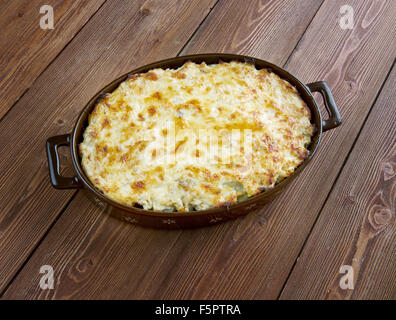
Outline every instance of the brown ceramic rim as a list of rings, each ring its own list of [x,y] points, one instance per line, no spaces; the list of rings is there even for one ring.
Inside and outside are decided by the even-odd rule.
[[[82,188],[91,199],[105,211],[128,222],[150,227],[171,228],[184,228],[201,226],[223,221],[243,215],[258,208],[262,204],[271,200],[305,168],[315,154],[321,139],[323,132],[341,125],[341,119],[333,97],[327,84],[322,81],[311,83],[306,85],[282,68],[266,61],[242,55],[210,53],[184,56],[158,61],[133,70],[113,81],[105,87],[90,100],[80,113],[74,126],[72,133],[48,138],[46,146],[51,182],[54,187],[60,189],[71,189]],[[307,159],[297,168],[293,174],[279,183],[272,189],[263,192],[238,203],[223,207],[217,207],[206,210],[187,212],[166,212],[151,210],[146,210],[136,207],[130,207],[114,201],[106,196],[93,185],[83,171],[78,151],[78,145],[82,140],[82,135],[87,124],[87,119],[99,99],[103,94],[111,92],[131,74],[143,73],[155,68],[177,68],[189,61],[197,63],[205,62],[209,64],[217,63],[221,61],[239,61],[253,63],[257,69],[267,68],[295,86],[302,98],[310,109],[312,117],[311,121],[316,127],[309,149],[310,153]],[[70,146],[70,150],[74,169],[76,176],[72,177],[62,177],[59,172],[59,156],[57,151],[59,146]],[[328,114],[328,120],[322,120],[322,115],[312,94],[314,92],[319,92],[323,97],[324,104]]]

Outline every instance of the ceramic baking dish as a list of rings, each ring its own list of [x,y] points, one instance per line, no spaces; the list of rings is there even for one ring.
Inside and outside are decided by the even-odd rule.
[[[105,212],[130,223],[149,227],[164,228],[187,228],[204,226],[224,221],[244,215],[258,208],[265,203],[271,200],[303,170],[315,154],[321,139],[323,132],[341,125],[341,119],[333,97],[327,84],[321,81],[308,84],[304,84],[284,69],[263,60],[241,55],[211,53],[176,57],[149,64],[134,70],[120,77],[109,84],[93,97],[83,109],[78,117],[71,133],[52,137],[47,140],[46,146],[51,184],[58,189],[83,189],[87,196]],[[83,133],[88,123],[88,116],[104,93],[109,93],[116,89],[129,75],[137,73],[143,73],[156,68],[178,68],[188,61],[199,63],[213,64],[222,61],[238,61],[254,63],[257,69],[267,68],[292,84],[297,90],[311,111],[312,121],[316,128],[311,144],[308,148],[310,152],[309,157],[288,177],[271,189],[258,194],[238,203],[222,207],[217,207],[206,210],[189,212],[166,212],[150,210],[145,210],[138,206],[127,206],[114,201],[107,197],[91,183],[81,167],[81,161],[78,150],[78,146],[81,142]],[[60,173],[60,169],[58,149],[61,146],[69,146],[75,175],[74,177],[63,177]],[[319,92],[323,97],[324,104],[328,114],[328,120],[323,120],[318,106],[312,94],[314,92]]]

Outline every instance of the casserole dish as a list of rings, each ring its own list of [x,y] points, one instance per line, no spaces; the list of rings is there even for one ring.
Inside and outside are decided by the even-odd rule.
[[[246,56],[230,54],[199,54],[172,58],[149,64],[134,70],[120,77],[105,87],[88,102],[78,117],[73,129],[72,133],[48,138],[46,146],[51,182],[54,187],[60,189],[82,188],[87,195],[105,212],[131,223],[150,227],[169,228],[179,228],[198,227],[223,221],[243,215],[256,209],[261,205],[271,200],[289,183],[299,174],[313,157],[319,144],[323,132],[340,125],[341,121],[335,102],[329,89],[325,82],[317,82],[305,85],[285,70],[268,62]],[[124,81],[133,74],[144,73],[157,68],[178,68],[188,61],[198,63],[215,64],[221,61],[227,62],[232,61],[248,62],[254,64],[257,69],[265,68],[287,81],[296,88],[299,94],[311,111],[311,120],[316,129],[309,147],[309,155],[299,167],[287,178],[277,184],[272,189],[264,191],[241,202],[221,207],[216,207],[205,210],[189,212],[167,212],[151,210],[144,210],[137,205],[133,207],[124,205],[109,198],[94,186],[81,167],[81,160],[78,150],[78,146],[82,141],[84,131],[88,123],[88,116],[104,94],[112,92]],[[74,170],[76,174],[74,177],[64,177],[59,174],[59,156],[57,151],[59,146],[69,146]],[[319,108],[312,94],[314,91],[322,94],[324,102],[329,118],[323,121]]]

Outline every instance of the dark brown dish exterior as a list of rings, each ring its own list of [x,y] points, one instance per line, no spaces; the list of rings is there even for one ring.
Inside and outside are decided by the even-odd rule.
[[[46,146],[51,182],[54,187],[60,189],[66,189],[81,188],[92,201],[101,207],[103,211],[130,223],[149,227],[173,229],[178,228],[188,228],[204,226],[224,221],[244,215],[258,208],[265,203],[271,200],[302,171],[314,155],[318,146],[323,132],[341,125],[341,120],[335,102],[330,90],[325,82],[316,82],[305,85],[285,70],[268,62],[254,58],[240,55],[216,54],[201,54],[177,57],[153,63],[134,70],[120,77],[105,87],[90,100],[78,117],[72,133],[48,138]],[[116,202],[103,195],[90,181],[83,171],[78,151],[78,146],[81,141],[84,130],[87,125],[87,119],[101,95],[111,92],[131,74],[143,73],[155,68],[178,68],[188,61],[199,63],[204,62],[212,64],[222,61],[239,61],[253,63],[257,69],[267,68],[296,87],[301,97],[310,109],[316,130],[312,138],[309,157],[297,168],[293,174],[278,184],[272,189],[263,192],[239,203],[228,206],[213,208],[206,210],[191,212],[166,212],[142,209],[137,207],[129,207]],[[59,158],[57,150],[59,146],[70,146],[73,165],[76,177],[62,177],[59,172]],[[311,92],[321,92],[328,115],[330,119],[322,121],[321,113]]]

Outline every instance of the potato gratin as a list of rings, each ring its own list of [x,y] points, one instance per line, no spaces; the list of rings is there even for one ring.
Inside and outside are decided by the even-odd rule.
[[[154,69],[146,73],[132,75],[111,94],[107,94],[100,100],[91,114],[80,148],[83,169],[93,184],[108,197],[122,204],[132,206],[137,205],[149,210],[174,211],[196,211],[238,202],[270,188],[293,172],[306,159],[314,128],[310,121],[310,111],[293,86],[275,74],[265,69],[257,70],[253,64],[238,62],[221,63],[210,65],[188,62],[178,69]]]

